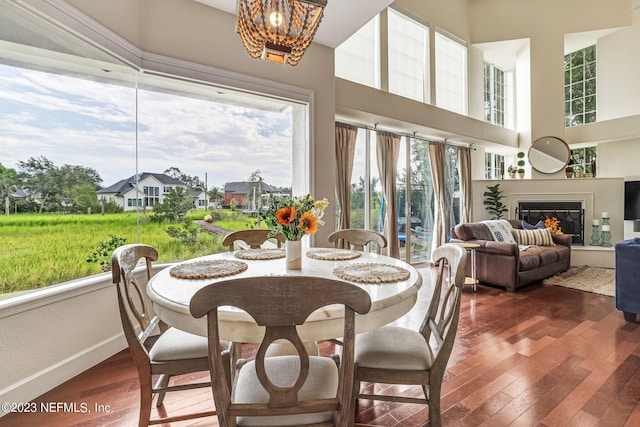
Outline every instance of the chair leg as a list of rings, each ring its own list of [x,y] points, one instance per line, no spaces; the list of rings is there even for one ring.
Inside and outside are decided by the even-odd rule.
[[[637,318],[636,314],[634,313],[623,311],[625,321],[634,322],[636,322],[636,318]]]
[[[355,423],[355,415],[357,411],[358,400],[357,396],[360,390],[361,383],[358,379],[354,377],[352,394],[351,401],[351,409],[349,418],[348,425],[353,426]]]
[[[440,402],[441,386],[439,382],[435,383],[430,383],[428,387],[428,397],[427,395],[429,410],[429,418],[431,427],[442,427]],[[422,389],[425,389],[424,385]]]
[[[151,415],[152,397],[153,397],[152,393],[151,378],[150,376],[147,378],[140,378],[140,406],[138,427],[148,426]]]
[[[163,389],[167,387],[169,383],[170,377],[170,375],[166,374],[162,374],[158,380],[155,387],[157,389]],[[158,398],[156,403],[156,407],[158,407],[162,406],[164,398],[166,394],[166,390],[163,390],[158,392]]]

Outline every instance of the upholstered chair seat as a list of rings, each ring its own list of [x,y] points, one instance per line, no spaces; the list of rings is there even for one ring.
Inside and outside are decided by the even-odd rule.
[[[355,347],[355,358],[358,362],[359,366],[384,369],[388,367],[391,360],[394,369],[403,370],[426,370],[430,368],[433,362],[431,351],[423,336],[418,332],[406,328],[394,326],[386,326],[357,335]]]

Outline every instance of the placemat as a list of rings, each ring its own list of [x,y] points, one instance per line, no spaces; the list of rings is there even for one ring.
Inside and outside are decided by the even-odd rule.
[[[268,248],[266,249],[250,249],[238,251],[234,253],[234,256],[240,259],[251,260],[268,260],[281,258],[285,258],[285,253],[284,249],[272,248]]]
[[[246,270],[248,267],[247,263],[231,260],[203,260],[179,265],[171,268],[170,275],[182,279],[206,279],[222,277],[234,275]]]
[[[357,258],[361,256],[361,252],[347,249],[324,248],[322,249],[315,249],[307,252],[307,256],[314,259],[325,260],[349,260]]]
[[[375,284],[396,282],[406,280],[410,277],[409,271],[401,267],[392,265],[373,263],[357,263],[338,267],[333,270],[333,274],[339,278],[355,282]]]

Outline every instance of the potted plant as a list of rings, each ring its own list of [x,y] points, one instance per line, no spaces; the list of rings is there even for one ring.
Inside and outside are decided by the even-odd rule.
[[[491,215],[491,219],[502,219],[504,214],[508,209],[506,205],[502,201],[503,197],[502,192],[499,188],[500,184],[497,184],[493,186],[487,186],[488,191],[485,191],[483,195],[485,196],[484,204],[485,208]]]
[[[567,166],[565,169],[566,177],[569,178],[573,178],[574,174],[574,170],[572,166]]]

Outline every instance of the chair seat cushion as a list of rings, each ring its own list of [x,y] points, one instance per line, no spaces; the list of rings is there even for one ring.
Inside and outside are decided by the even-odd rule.
[[[308,359],[310,363],[309,376],[298,394],[299,401],[315,399],[335,398],[339,381],[337,365],[331,358],[312,356]],[[269,398],[268,394],[259,381],[255,369],[255,364],[252,360],[242,367],[237,374],[237,380],[234,386],[231,399],[233,403],[267,403]],[[265,358],[265,368],[270,380],[277,386],[283,387],[292,385],[296,381],[300,367],[300,360],[298,356],[279,356]],[[313,424],[332,420],[332,412],[325,413],[279,416],[271,416],[262,418],[254,417],[238,417],[238,426],[281,426]]]
[[[208,341],[207,337],[200,336],[185,332],[175,328],[170,328],[160,336],[151,349],[149,353],[151,361],[169,361],[179,359],[185,359],[208,358]]]
[[[433,360],[428,344],[420,333],[409,329],[393,326],[385,326],[356,336],[355,345],[355,360],[360,367],[386,369],[409,370],[425,370],[431,367]]]

